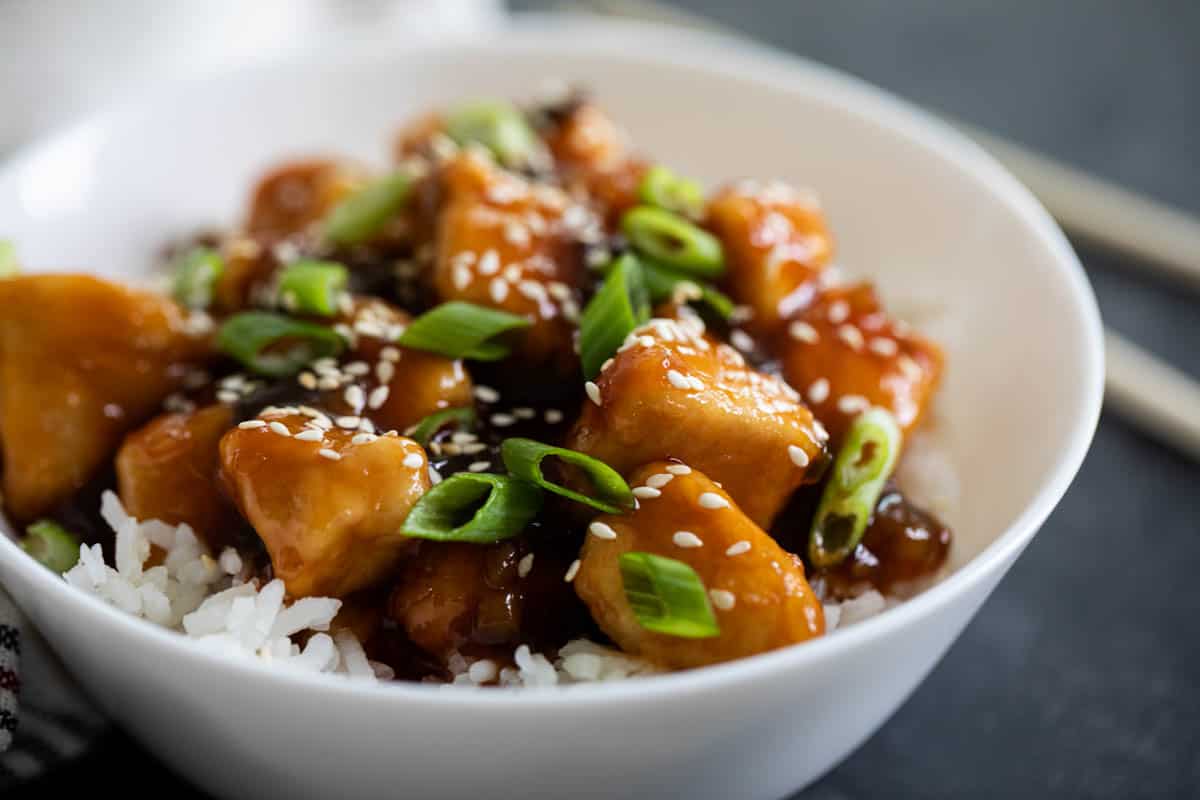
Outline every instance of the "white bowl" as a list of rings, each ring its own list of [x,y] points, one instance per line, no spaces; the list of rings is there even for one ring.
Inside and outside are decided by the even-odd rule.
[[[0,536],[0,579],[103,708],[167,763],[218,796],[257,798],[660,796],[778,798],[817,778],[873,732],[937,662],[1058,502],[1082,461],[1097,421],[1102,389],[1102,346],[1097,308],[1080,266],[1060,231],[1028,192],[971,143],[920,112],[857,81],[812,64],[732,47],[722,39],[631,24],[559,24],[542,21],[493,41],[462,46],[406,45],[386,54],[342,56],[314,52],[309,62],[195,82],[88,119],[21,153],[0,172],[0,222],[29,264],[130,276],[144,269],[163,238],[203,223],[233,220],[255,173],[282,156],[330,150],[383,159],[390,130],[414,112],[468,95],[526,95],[547,75],[583,82],[629,128],[639,146],[685,172],[713,181],[735,176],[779,177],[816,188],[829,210],[846,270],[879,278],[887,296],[935,297],[957,320],[940,412],[952,431],[946,445],[963,478],[952,575],[908,603],[825,639],[724,665],[639,681],[522,692],[454,690],[407,684],[363,686],[344,680],[287,674],[203,654],[183,637],[152,627],[67,586]]]

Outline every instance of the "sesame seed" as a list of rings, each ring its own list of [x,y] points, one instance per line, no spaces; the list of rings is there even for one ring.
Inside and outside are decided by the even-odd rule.
[[[589,381],[585,383],[585,391],[589,399],[597,406],[601,406],[602,404],[601,394],[599,388],[596,383]]]
[[[536,412],[533,408],[527,407],[517,407],[512,410],[513,415],[519,419],[531,419],[536,416]]]
[[[603,372],[610,368],[614,362],[614,358],[610,357],[601,365],[600,371]]]
[[[271,421],[268,426],[273,433],[286,437],[290,437],[291,433],[287,426],[280,422],[276,421]]]
[[[386,384],[373,389],[368,398],[367,404],[370,409],[380,409],[386,402],[390,393],[390,389]]]
[[[604,540],[614,540],[618,537],[616,531],[610,526],[604,522],[596,521],[590,524],[588,528],[589,533],[597,538]]]
[[[689,466],[682,464],[671,464],[665,468],[668,473],[679,476],[690,474],[692,471]]]
[[[498,668],[495,662],[490,659],[484,658],[471,664],[468,669],[468,676],[472,683],[477,684],[484,684],[490,681],[495,680],[498,674]]]
[[[362,361],[355,361],[345,365],[341,370],[350,375],[362,377],[370,373],[371,369],[367,363]]]
[[[824,402],[828,397],[830,393],[830,386],[829,381],[825,378],[819,378],[810,385],[808,392],[808,396],[811,402],[818,404]]]
[[[705,387],[704,383],[697,378],[693,376],[688,376],[688,381],[691,388],[696,391],[703,391]]]
[[[908,379],[915,382],[921,380],[923,372],[919,364],[911,357],[907,355],[902,355],[898,360],[898,365],[901,370]]]
[[[712,510],[726,508],[730,507],[730,503],[722,495],[712,492],[704,492],[698,497],[698,502],[701,507]]]
[[[389,384],[395,373],[395,368],[392,361],[383,360],[377,363],[375,367],[375,372],[377,380],[382,384]]]
[[[487,445],[476,442],[474,443],[469,443],[461,445],[461,452],[465,455],[474,455],[487,450]]]
[[[401,355],[399,349],[393,346],[387,346],[382,348],[379,355],[382,360],[391,362],[395,362],[399,360]]]
[[[838,336],[843,342],[856,351],[862,349],[864,345],[864,338],[862,332],[855,326],[848,324],[843,324],[838,329]]]
[[[491,461],[477,461],[471,463],[468,467],[468,471],[476,473],[486,471],[491,465]]]
[[[716,589],[709,590],[709,596],[714,606],[720,610],[729,610],[735,607],[736,601],[736,596],[732,593],[726,590]]]
[[[365,397],[363,389],[355,383],[345,388],[343,395],[343,399],[350,407],[357,411],[361,409],[365,401]]]
[[[789,325],[788,332],[790,337],[795,340],[813,344],[819,342],[819,335],[816,329],[810,323],[798,320],[793,322]]]
[[[846,321],[849,316],[850,311],[849,304],[844,300],[838,300],[829,306],[828,317],[829,321],[835,324],[840,324]]]
[[[787,449],[789,457],[794,464],[801,468],[807,467],[810,463],[810,459],[807,453],[803,448],[796,445],[788,445]]]
[[[246,430],[261,428],[267,425],[266,421],[259,419],[250,419],[242,422],[238,425],[239,429]]]
[[[485,403],[496,403],[500,398],[499,393],[494,389],[485,385],[479,385],[474,388],[474,394],[477,399]]]
[[[544,287],[536,281],[530,280],[522,280],[517,283],[516,287],[518,292],[527,298],[536,302],[544,301],[547,297],[547,293]]]
[[[472,276],[470,270],[466,265],[458,264],[452,267],[452,278],[455,289],[460,291],[465,290],[471,282]]]
[[[659,490],[674,479],[674,475],[667,473],[661,473],[650,476],[646,481],[646,485],[653,488],[659,488]]]
[[[661,496],[661,491],[657,488],[646,486],[640,486],[632,489],[632,494],[636,497],[642,499],[653,499]]]
[[[324,433],[321,429],[314,427],[306,427],[305,429],[295,434],[294,438],[299,441],[312,442],[318,442],[323,439]]]
[[[468,444],[476,441],[478,437],[474,433],[459,431],[461,432],[456,432],[451,435],[451,441],[457,444]]]
[[[507,427],[515,424],[516,420],[511,414],[498,413],[491,415],[490,420],[491,424],[498,427]]]
[[[322,390],[336,390],[340,385],[339,377],[327,375],[320,378],[317,383],[317,387]]]
[[[869,349],[876,354],[885,357],[891,357],[896,355],[898,351],[898,345],[896,341],[892,339],[884,337],[872,338],[869,344]]]
[[[311,372],[306,371],[299,374],[298,379],[299,384],[305,388],[311,390],[317,389],[317,377]]]
[[[497,277],[492,280],[489,287],[489,294],[493,301],[497,303],[502,303],[507,297],[509,289],[509,284],[505,282],[502,278]]]
[[[332,461],[337,461],[341,460],[341,455],[337,452],[331,449],[323,448],[318,451],[318,455]]]
[[[549,424],[557,424],[563,420],[563,412],[557,409],[549,409],[545,411],[544,416],[545,422]]]
[[[431,465],[427,469],[432,486],[433,485],[438,485],[443,479],[440,473]]]
[[[851,394],[841,396],[837,402],[837,407],[840,412],[847,414],[855,414],[866,410],[870,405],[868,400],[864,396]]]
[[[672,539],[675,545],[682,548],[698,548],[703,546],[703,542],[695,533],[688,531],[678,531],[673,534]]]
[[[749,352],[755,350],[755,341],[744,331],[739,329],[735,329],[730,332],[730,341],[735,348],[745,352]]]
[[[579,571],[581,564],[580,559],[575,559],[568,568],[564,576],[564,581],[569,583],[573,581]]]
[[[737,556],[749,552],[751,549],[751,543],[747,540],[741,540],[731,545],[726,549],[725,554],[731,557]]]
[[[521,558],[517,567],[518,576],[525,579],[532,569],[534,558],[534,553],[529,553]]]
[[[501,273],[504,279],[511,284],[516,284],[521,280],[522,276],[521,268],[516,264],[510,264],[504,268]]]
[[[688,379],[676,370],[672,369],[667,372],[668,381],[675,387],[681,389],[689,389],[691,385]]]
[[[240,396],[236,391],[223,389],[216,392],[216,397],[219,402],[230,404],[235,403],[239,400]]]
[[[488,249],[480,259],[478,265],[478,270],[480,274],[487,276],[495,275],[500,270],[500,261],[498,253],[493,249]]]
[[[340,416],[335,419],[335,423],[337,427],[349,430],[357,428],[361,420],[358,416]]]

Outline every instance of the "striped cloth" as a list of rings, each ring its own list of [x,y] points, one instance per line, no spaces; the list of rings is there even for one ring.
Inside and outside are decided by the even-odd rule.
[[[82,755],[108,724],[84,696],[40,638],[22,620],[19,612],[4,591],[0,588],[0,797],[8,790],[33,779],[57,764]],[[21,702],[19,726],[17,713],[19,696]],[[18,675],[19,662],[24,681]]]

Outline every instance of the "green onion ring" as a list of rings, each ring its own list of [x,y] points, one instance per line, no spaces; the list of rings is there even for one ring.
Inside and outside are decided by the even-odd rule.
[[[660,208],[643,205],[629,210],[623,215],[621,223],[622,231],[634,249],[660,264],[685,273],[705,279],[716,279],[724,273],[724,258],[721,243],[716,237],[680,216]]]
[[[855,418],[838,453],[818,506],[811,530],[808,551],[810,562],[817,568],[833,566],[843,561],[859,543],[868,525],[885,484],[897,461],[902,445],[902,433],[894,417],[883,408],[870,408]]]
[[[465,358],[482,361],[501,360],[509,354],[509,347],[493,339],[511,330],[528,327],[531,323],[525,317],[460,301],[450,301],[434,308],[411,322],[397,343],[403,346],[436,353],[451,358]]]
[[[414,178],[406,172],[397,172],[391,175],[369,182],[344,199],[329,212],[323,224],[323,235],[326,240],[341,245],[359,244],[369,240],[392,218],[403,208],[411,193]]]
[[[345,266],[335,262],[305,259],[288,264],[283,270],[279,279],[279,297],[286,310],[295,313],[325,316],[331,316],[337,313],[339,296],[345,291],[349,275]]]
[[[660,265],[643,261],[642,266],[643,275],[647,289],[653,301],[658,302],[673,299],[678,285],[689,282],[697,288],[698,296],[686,298],[688,303],[706,308],[722,320],[728,320],[732,314],[735,306],[733,300],[709,284],[695,281],[690,277]]]
[[[712,638],[720,635],[720,630],[703,583],[694,569],[684,562],[646,552],[632,551],[621,554],[618,562],[626,597],[640,625],[650,631],[683,638]]]
[[[191,309],[206,309],[212,304],[215,286],[223,273],[225,266],[224,261],[220,254],[209,248],[199,247],[188,251],[175,260],[172,290],[172,295],[177,302]]]
[[[702,188],[696,181],[680,177],[665,166],[655,165],[646,172],[639,185],[638,193],[642,203],[695,219],[703,212],[704,196]]]
[[[478,143],[490,150],[503,165],[514,167],[527,163],[539,144],[537,136],[520,110],[509,102],[501,100],[480,100],[463,104],[450,111],[446,119],[446,133],[460,145]]]
[[[486,473],[463,472],[452,475],[427,491],[412,509],[401,527],[401,533],[405,536],[430,540],[489,544],[517,536],[537,514],[542,506],[542,492],[536,486],[512,477]]]
[[[284,377],[295,373],[315,359],[339,354],[344,346],[342,339],[330,328],[298,320],[274,312],[248,311],[230,316],[222,325],[217,334],[217,345],[220,350],[236,359],[252,371],[269,377]]]
[[[546,490],[607,513],[613,514],[622,513],[634,505],[634,497],[630,488],[620,474],[603,462],[579,452],[549,445],[528,438],[508,438],[501,444],[501,453],[505,466],[512,475],[536,485]],[[543,475],[541,463],[548,456],[556,457],[582,471],[590,482],[597,497],[588,496],[547,480]]]
[[[629,333],[649,318],[649,298],[638,259],[627,252],[617,259],[608,269],[604,283],[584,309],[580,322],[580,358],[585,378],[590,380],[598,374],[604,362],[615,353]]]
[[[30,524],[26,529],[26,534],[19,543],[22,549],[39,562],[56,573],[62,573],[70,569],[77,563],[79,556],[80,542],[77,536],[68,531],[57,522],[43,519]]]

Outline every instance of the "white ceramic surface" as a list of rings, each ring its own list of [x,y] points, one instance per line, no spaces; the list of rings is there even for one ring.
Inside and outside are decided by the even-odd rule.
[[[721,666],[641,681],[514,693],[441,690],[419,685],[368,686],[280,673],[201,655],[191,644],[70,589],[0,537],[0,579],[100,703],[167,763],[220,796],[253,798],[462,797],[606,797],[779,798],[819,776],[858,745],[896,708],[939,659],[1060,499],[1090,444],[1101,400],[1102,358],[1098,312],[1082,271],[1062,235],[1030,195],[972,144],[888,95],[815,65],[735,48],[718,38],[621,23],[570,25],[541,21],[494,42],[463,46],[415,45],[384,54],[313,58],[310,64],[248,72],[186,85],[89,119],[26,150],[0,171],[0,236],[14,237],[27,264],[134,275],[166,236],[237,214],[252,176],[275,158],[310,152],[345,151],[382,161],[393,125],[430,105],[471,95],[523,95],[548,75],[587,83],[648,152],[706,180],[745,175],[779,177],[815,187],[829,209],[846,269],[878,277],[889,295],[914,291],[961,312],[942,401],[952,455],[964,477],[953,571],[942,583],[898,608],[820,641]]]

